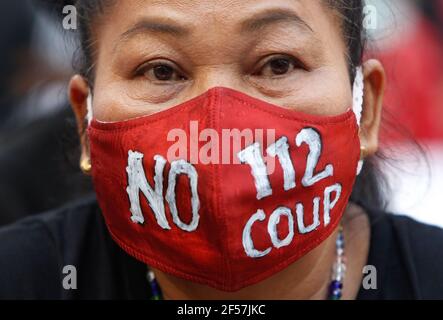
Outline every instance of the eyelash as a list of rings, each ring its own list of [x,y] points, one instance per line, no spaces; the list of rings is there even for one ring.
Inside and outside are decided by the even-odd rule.
[[[162,66],[166,66],[172,69],[173,72],[177,74],[184,79],[179,80],[187,80],[188,78],[182,70],[174,63],[170,61],[164,60],[157,60],[142,64],[141,66],[136,69],[134,75],[137,77],[146,77],[147,72],[157,67]],[[298,59],[290,55],[284,54],[273,54],[266,57],[264,62],[260,64],[260,66],[257,71],[252,71],[252,76],[261,76],[260,74],[267,65],[274,61],[280,59],[284,60],[285,59],[292,63],[295,69],[300,68],[298,69],[307,70],[306,66]],[[158,79],[154,82],[165,84],[165,83],[176,82],[176,80],[160,80]],[[283,77],[288,74],[281,75],[277,75],[266,78],[277,80],[279,78]]]
[[[284,60],[288,60],[293,64],[294,68],[295,69],[299,68],[300,69],[307,70],[306,66],[298,59],[290,55],[286,54],[272,54],[263,59],[266,60],[262,63],[261,63],[259,68],[257,68],[258,70],[253,72],[252,75],[255,76],[260,76],[260,72],[262,72],[265,67],[272,62],[280,59]],[[278,78],[283,76],[278,75],[271,77],[274,78]]]
[[[173,71],[174,72],[187,79],[187,77],[183,71],[174,63],[166,60],[154,60],[156,61],[147,62],[138,67],[135,71],[134,76],[137,77],[146,77],[146,73],[155,68],[161,66],[166,66],[170,67]],[[161,82],[163,83],[168,82],[170,81],[161,80],[157,80],[157,82]]]

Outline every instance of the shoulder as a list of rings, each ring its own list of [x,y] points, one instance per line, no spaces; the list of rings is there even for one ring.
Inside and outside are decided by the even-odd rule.
[[[55,299],[60,297],[62,284],[64,266],[77,261],[81,247],[83,250],[86,241],[95,233],[98,225],[97,207],[93,196],[71,204],[60,209],[25,219],[6,227],[0,228],[0,284],[0,298],[25,299]]]
[[[398,239],[405,249],[409,249],[414,258],[423,258],[416,261],[419,265],[427,265],[426,262],[435,261],[438,259],[443,262],[443,230],[439,227],[434,226],[419,222],[407,216],[389,214],[388,217]]]
[[[443,229],[419,222],[409,217],[398,215],[388,214],[386,215],[393,232],[393,238],[396,243],[396,247],[400,252],[403,263],[410,277],[410,281],[417,297],[424,299],[443,299],[443,274],[440,269],[443,264]]]

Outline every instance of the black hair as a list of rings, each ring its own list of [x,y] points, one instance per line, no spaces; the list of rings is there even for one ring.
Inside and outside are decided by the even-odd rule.
[[[347,48],[346,56],[348,64],[350,79],[352,85],[356,72],[356,67],[361,66],[366,43],[366,38],[363,25],[365,0],[322,0],[337,15],[340,20],[343,34]],[[75,1],[63,0],[45,0],[48,1],[56,1],[60,4],[66,5],[70,4],[76,6],[78,12],[79,38],[79,51],[76,56],[74,64],[76,71],[87,79],[91,88],[93,88],[94,76],[94,41],[92,25],[92,21],[96,21],[115,0],[79,0]],[[387,204],[386,199],[387,184],[383,174],[379,167],[380,160],[385,158],[379,150],[376,155],[368,157],[365,161],[362,172],[357,178],[350,200],[358,204],[367,209],[374,210],[384,210]]]

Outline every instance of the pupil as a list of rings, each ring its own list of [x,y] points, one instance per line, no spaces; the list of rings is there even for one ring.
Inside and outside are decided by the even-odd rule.
[[[157,66],[154,68],[154,72],[157,79],[160,80],[170,80],[172,77],[173,72],[172,68],[168,66],[163,65],[161,66]]]
[[[280,75],[284,74],[288,72],[290,66],[289,64],[290,62],[286,59],[278,59],[271,61],[271,67],[273,71],[275,74]]]

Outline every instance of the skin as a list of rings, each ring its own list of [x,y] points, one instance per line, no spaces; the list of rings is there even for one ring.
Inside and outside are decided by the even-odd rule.
[[[343,113],[352,105],[352,88],[347,69],[346,46],[337,15],[319,1],[305,0],[273,0],[150,1],[127,0],[115,2],[96,22],[93,29],[95,40],[95,76],[93,96],[93,116],[101,121],[118,121],[151,114],[184,102],[216,86],[230,87],[252,96],[283,107],[319,115],[335,115]],[[325,299],[335,256],[335,232],[329,239],[283,271],[257,284],[233,293],[227,293],[180,279],[155,269],[156,276],[166,299]],[[361,284],[363,267],[366,263],[369,249],[370,228],[367,216],[361,207],[349,203],[342,222],[346,241],[347,272],[344,284],[343,299],[355,299]],[[364,62],[365,96],[360,135],[361,144],[366,147],[362,157],[373,155],[378,149],[379,131],[386,77],[382,65],[376,59]],[[69,90],[71,104],[77,119],[82,146],[82,161],[89,160],[89,145],[85,132],[86,100],[89,90],[87,81],[76,74],[71,80]]]

